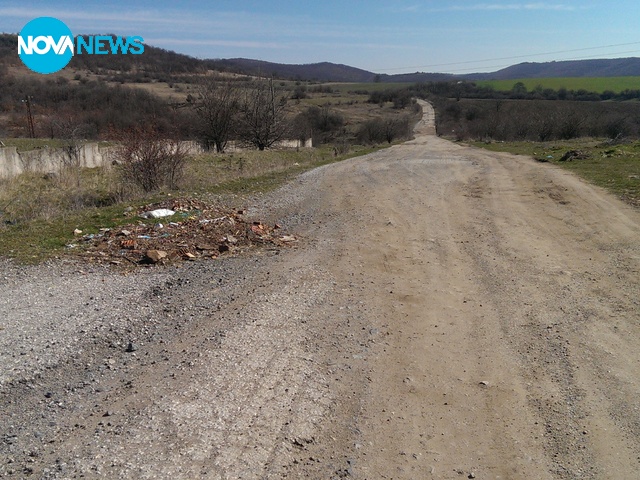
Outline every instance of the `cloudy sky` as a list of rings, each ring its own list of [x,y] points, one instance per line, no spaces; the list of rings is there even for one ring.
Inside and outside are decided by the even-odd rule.
[[[311,63],[323,61],[346,64],[379,73],[399,73],[419,71],[461,73],[492,71],[521,62],[640,56],[640,3],[636,0],[610,1],[507,1],[335,0],[304,2],[298,0],[226,1],[109,0],[97,2],[78,1],[2,0],[0,4],[0,32],[17,33],[30,20],[39,16],[53,16],[65,22],[75,34],[115,33],[121,35],[141,35],[148,44],[202,58],[225,58],[244,57],[284,63]]]

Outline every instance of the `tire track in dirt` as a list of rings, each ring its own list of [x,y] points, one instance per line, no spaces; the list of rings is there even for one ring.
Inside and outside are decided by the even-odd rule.
[[[635,478],[640,468],[639,364],[640,213],[560,170],[528,159],[463,147],[434,136],[433,111],[424,103],[425,114],[413,141],[309,172],[249,209],[263,220],[277,221],[302,240],[296,249],[210,263],[193,263],[136,281],[97,271],[66,282],[71,292],[51,288],[52,309],[37,294],[38,304],[24,305],[18,297],[57,279],[60,267],[12,269],[3,280],[8,287],[0,305],[13,315],[11,324],[43,335],[28,351],[19,332],[0,330],[0,344],[8,346],[12,380],[2,384],[0,419],[0,475],[9,478],[293,478],[574,479]],[[33,376],[29,371],[50,344],[61,343],[77,323],[73,349],[63,349],[49,367]],[[61,312],[75,322],[56,332]],[[123,349],[131,339],[138,345],[134,352]]]

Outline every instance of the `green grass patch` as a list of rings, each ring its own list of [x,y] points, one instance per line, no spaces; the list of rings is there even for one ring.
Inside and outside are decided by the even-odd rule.
[[[640,208],[640,141],[622,144],[613,144],[605,141],[581,139],[572,141],[539,143],[533,142],[496,142],[492,143],[474,142],[473,145],[490,150],[530,156],[540,161],[552,163],[572,172],[593,184],[603,187],[628,203]],[[562,161],[562,157],[569,151],[576,151],[580,153],[580,158]]]
[[[0,227],[0,241],[1,249],[0,254],[16,259],[24,263],[36,263],[58,255],[67,250],[71,251],[77,248],[75,230],[81,230],[83,235],[99,233],[100,228],[111,228],[136,221],[124,210],[133,203],[128,203],[99,208],[88,208],[67,213],[51,219],[44,219],[40,218],[29,221],[20,222],[15,225]],[[138,201],[140,207],[147,202]]]
[[[589,92],[601,93],[608,91],[619,93],[625,90],[636,90],[640,89],[640,77],[628,76],[624,77],[595,77],[591,78],[575,77],[553,78],[518,79],[514,80],[497,80],[481,81],[475,82],[480,86],[489,86],[498,91],[511,91],[516,83],[521,82],[525,85],[528,91],[533,91],[539,86],[545,89],[549,88],[557,91],[562,88],[569,90],[585,90]]]

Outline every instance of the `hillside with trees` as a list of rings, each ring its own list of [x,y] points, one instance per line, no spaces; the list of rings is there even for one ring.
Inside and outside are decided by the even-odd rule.
[[[329,82],[355,82],[360,83],[377,82],[410,83],[455,80],[471,80],[570,77],[599,77],[640,76],[640,58],[601,59],[534,63],[528,62],[515,65],[490,73],[474,73],[461,75],[433,72],[421,72],[398,74],[379,74],[355,67],[327,62],[293,65],[241,58],[225,59],[200,59],[146,44],[144,55],[75,55],[68,67],[104,73],[109,72],[124,81],[146,81],[153,79],[164,81],[184,80],[186,75],[201,74],[210,70],[253,76],[268,76],[283,80]],[[0,33],[0,65],[20,65],[16,52],[17,35]]]

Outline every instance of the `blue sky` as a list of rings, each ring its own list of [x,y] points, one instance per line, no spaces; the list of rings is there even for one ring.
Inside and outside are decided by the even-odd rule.
[[[111,33],[142,36],[146,43],[201,58],[223,58],[244,57],[284,63],[313,63],[323,61],[346,64],[379,73],[400,73],[417,71],[463,73],[490,71],[521,62],[640,56],[640,2],[633,0],[615,1],[486,1],[363,1],[353,0],[308,2],[283,0],[231,1],[106,0],[101,2],[0,0],[0,32],[17,33],[30,20],[38,16],[53,16],[65,22],[75,34]]]

